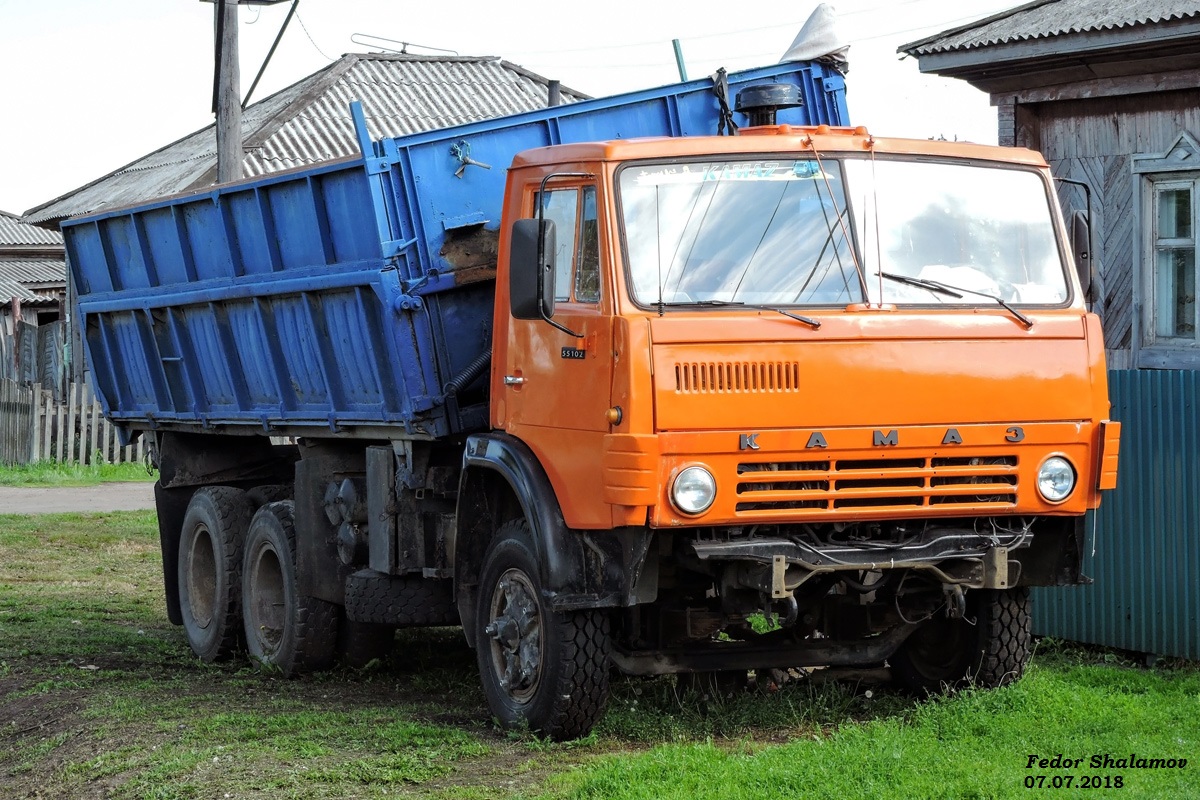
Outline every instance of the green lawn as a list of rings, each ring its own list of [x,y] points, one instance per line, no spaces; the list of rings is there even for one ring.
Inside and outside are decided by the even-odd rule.
[[[145,464],[135,463],[83,465],[76,463],[39,462],[32,465],[0,466],[0,486],[70,486],[93,485],[105,482],[152,481],[157,478],[157,472],[149,472]]]
[[[725,799],[898,797],[1019,798],[1042,793],[1025,787],[1029,780],[1051,796],[1174,798],[1200,797],[1200,675],[1193,666],[1149,670],[1098,660],[1095,653],[1067,652],[1043,653],[1021,683],[998,691],[971,691],[906,707],[887,702],[873,714],[866,700],[852,721],[843,720],[825,727],[798,727],[783,744],[761,742],[748,730],[739,741],[682,741],[657,746],[648,752],[607,756],[569,775],[555,777],[542,797],[599,798],[721,798]],[[1132,752],[1141,757],[1187,759],[1187,767],[1172,769],[1091,768],[1092,757],[1128,758]],[[1060,754],[1085,760],[1079,769],[1026,768],[1033,754],[1049,760]],[[1083,790],[1097,777],[1100,788]]]
[[[0,797],[225,798],[555,798],[972,798],[1067,797],[1200,798],[1200,668],[1168,661],[1147,669],[1115,653],[1042,643],[1024,681],[1001,690],[921,701],[868,682],[791,681],[775,691],[756,691],[721,697],[679,691],[674,679],[615,679],[609,713],[584,741],[560,745],[498,731],[490,724],[471,653],[455,628],[400,632],[389,663],[360,671],[342,668],[292,681],[260,673],[242,660],[207,666],[192,658],[180,631],[166,621],[154,512],[0,517]],[[1148,758],[1187,758],[1183,769],[1026,769],[1029,756],[1127,757],[1131,751]],[[1101,778],[1100,789],[1078,788],[1095,774]],[[1043,775],[1043,788],[1025,788]]]

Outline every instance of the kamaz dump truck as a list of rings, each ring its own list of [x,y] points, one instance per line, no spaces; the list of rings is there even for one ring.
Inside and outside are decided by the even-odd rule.
[[[1030,587],[1081,583],[1086,514],[1115,483],[1120,425],[1110,420],[1100,320],[1086,310],[1087,252],[1068,237],[1046,162],[1031,150],[882,138],[846,125],[843,78],[819,63],[790,63],[706,80],[381,141],[369,140],[357,108],[362,156],[75,218],[63,224],[87,361],[106,414],[129,436],[151,437],[160,476],[156,490],[168,612],[201,660],[218,660],[240,651],[288,675],[388,652],[396,627],[458,625],[477,654],[482,687],[497,721],[562,739],[586,734],[604,710],[611,674],[724,673],[809,666],[889,665],[897,681],[921,691],[964,683],[995,687],[1020,677],[1030,655]]]

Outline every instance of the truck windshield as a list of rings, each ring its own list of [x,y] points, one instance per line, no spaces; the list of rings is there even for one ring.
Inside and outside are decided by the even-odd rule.
[[[843,304],[862,300],[862,289],[848,241],[850,226],[840,165],[832,160],[822,167],[810,159],[639,165],[624,168],[619,179],[629,265],[635,299],[643,305],[671,305],[715,301],[773,305]]]
[[[1060,304],[1067,300],[1066,278],[1052,220],[1050,201],[1042,178],[1034,171],[956,163],[875,159],[845,161],[844,167],[850,187],[854,218],[862,246],[870,301],[900,304],[938,304],[979,305],[990,297],[1014,304]],[[962,292],[938,291],[936,286],[920,286],[922,281],[960,288]]]
[[[971,164],[883,159],[804,158],[639,164],[624,167],[618,178],[632,294],[639,305],[715,307],[732,302],[763,306],[819,306],[868,301],[916,305],[977,305],[995,303],[988,296],[1014,304],[1059,304],[1067,300],[1067,283],[1052,223],[1050,199],[1037,172]],[[963,292],[936,291],[920,285],[923,280],[961,287]]]

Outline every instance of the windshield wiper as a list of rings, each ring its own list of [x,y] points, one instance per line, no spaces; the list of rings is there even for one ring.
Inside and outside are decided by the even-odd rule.
[[[810,326],[815,330],[821,328],[821,321],[791,312],[774,306],[754,304],[748,304],[741,301],[711,300],[686,301],[680,302],[664,303],[660,305],[668,307],[724,307],[733,306],[751,309],[773,311]]]
[[[902,283],[922,288],[932,292],[942,294],[961,299],[963,293],[989,298],[997,303],[1009,312],[1024,325],[1026,329],[1031,329],[1034,323],[1030,318],[1020,312],[999,296],[988,293],[957,286],[929,279],[919,278],[886,272],[880,272],[881,277]]]

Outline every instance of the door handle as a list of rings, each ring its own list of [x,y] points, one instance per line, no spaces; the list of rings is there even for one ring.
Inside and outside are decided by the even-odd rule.
[[[509,386],[521,385],[525,383],[525,378],[517,376],[507,375],[504,378],[504,385]]]

